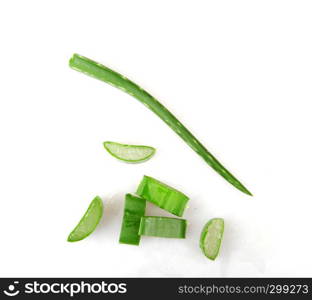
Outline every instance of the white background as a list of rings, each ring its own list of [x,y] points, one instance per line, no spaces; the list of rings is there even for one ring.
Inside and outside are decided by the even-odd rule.
[[[1,231],[0,276],[288,276],[312,276],[311,210],[312,206],[311,176],[312,158],[311,128],[312,66],[312,1],[203,1],[135,1],[0,1],[1,56],[0,77],[0,225]],[[143,237],[139,247],[118,244],[124,194],[135,190],[143,174],[151,175],[179,189],[190,196],[189,208],[184,216],[190,222],[186,240],[177,240]],[[90,57],[128,76],[158,98],[253,192],[254,197],[249,197],[236,190],[218,175],[160,120],[134,98],[106,84],[72,70],[68,66],[68,60],[74,52]],[[156,156],[145,164],[131,165],[117,161],[104,150],[102,144],[106,140],[150,145],[157,148]],[[102,196],[105,210],[103,220],[92,236],[78,243],[66,243],[67,235],[76,224],[95,195]],[[197,244],[202,226],[212,217],[223,217],[227,225],[219,258],[214,263],[203,256]],[[149,205],[147,214],[167,214]]]

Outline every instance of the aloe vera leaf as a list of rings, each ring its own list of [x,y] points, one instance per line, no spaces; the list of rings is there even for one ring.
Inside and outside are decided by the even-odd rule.
[[[199,155],[220,175],[231,184],[239,190],[247,194],[252,196],[251,192],[214,157],[199,141],[170,111],[151,95],[139,86],[124,76],[110,69],[103,65],[85,57],[77,54],[74,54],[69,62],[70,67],[78,71],[107,83],[133,96],[151,110],[169,126],[173,130]]]

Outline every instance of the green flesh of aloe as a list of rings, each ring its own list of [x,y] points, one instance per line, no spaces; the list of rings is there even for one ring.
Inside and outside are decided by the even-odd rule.
[[[104,147],[111,155],[120,160],[131,163],[136,163],[143,162],[151,158],[154,154],[156,150],[153,147],[141,145],[132,145],[122,144],[114,142],[107,141],[103,143]]]
[[[214,218],[209,221],[204,227],[201,234],[200,241],[200,247],[205,255],[207,257],[212,260],[215,260],[218,255],[221,244],[222,239],[224,230],[224,220],[220,218]]]
[[[94,231],[98,224],[102,216],[103,212],[103,206],[102,201],[100,197],[96,196],[92,201],[89,206],[86,212],[78,224],[69,235],[67,240],[70,242],[74,242],[79,241],[85,238],[91,234]]]
[[[185,219],[170,218],[166,217],[150,216],[141,217],[141,221],[139,230],[139,234],[142,235],[158,237],[173,238],[185,238],[186,232],[187,223]]]

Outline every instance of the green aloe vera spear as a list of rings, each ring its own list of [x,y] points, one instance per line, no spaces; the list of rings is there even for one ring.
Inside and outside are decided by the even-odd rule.
[[[212,260],[215,260],[218,255],[222,240],[224,229],[224,220],[221,218],[214,218],[209,221],[204,227],[201,234],[200,241],[200,247],[202,250],[205,256]]]
[[[141,145],[130,145],[117,143],[115,142],[107,141],[103,143],[104,147],[111,155],[120,160],[131,163],[138,163],[143,162],[151,158],[154,154],[156,150],[153,147]]]
[[[139,185],[137,189],[136,194],[146,200],[175,215],[181,217],[183,214],[187,203],[189,199],[186,195],[179,191],[153,178],[148,176],[144,176]]]
[[[137,99],[152,111],[166,123],[173,130],[198,154],[218,173],[239,190],[249,195],[252,195],[244,185],[229,172],[195,137],[173,114],[156,99],[151,95],[136,84],[120,74],[94,61],[74,53],[69,62],[70,67],[85,74],[105,82],[120,89],[136,98]]]
[[[139,245],[140,241],[140,235],[138,234],[140,225],[141,218],[145,213],[146,202],[144,199],[134,196],[130,194],[125,195],[125,201],[124,212],[121,230],[119,240],[120,243],[134,245]]]
[[[79,241],[86,238],[88,236],[94,231],[98,224],[101,219],[103,212],[103,204],[101,198],[97,195],[92,201],[89,206],[87,210],[76,227],[73,230],[68,237],[67,241],[70,242],[74,242]]]
[[[169,238],[185,238],[186,233],[187,221],[184,219],[170,218],[166,217],[154,216],[146,216],[141,218],[141,221],[139,230],[139,234],[149,236]]]

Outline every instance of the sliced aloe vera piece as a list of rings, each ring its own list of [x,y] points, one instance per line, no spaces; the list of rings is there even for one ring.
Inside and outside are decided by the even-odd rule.
[[[155,148],[149,146],[139,145],[130,145],[117,143],[115,142],[107,141],[103,143],[105,149],[113,156],[118,159],[126,162],[135,163],[139,163],[147,160],[151,158],[154,154],[156,150]]]
[[[224,230],[224,220],[221,218],[215,218],[208,221],[208,222],[204,227],[201,234],[200,241],[200,247],[205,255],[207,257],[212,260],[215,260],[218,255],[221,244],[222,239]]]
[[[145,215],[146,202],[144,199],[134,196],[130,194],[126,194],[125,199],[124,213],[123,218],[121,230],[119,240],[120,243],[134,245],[139,245],[140,241],[140,235],[138,234],[140,225],[141,217]]]
[[[189,199],[186,195],[179,191],[153,178],[148,176],[144,176],[136,192],[136,194],[158,206],[163,209],[175,215],[180,217],[183,215],[186,204]]]
[[[92,201],[89,206],[87,210],[81,219],[78,224],[69,235],[67,241],[70,242],[74,242],[79,241],[85,238],[91,234],[95,229],[99,222],[102,216],[103,212],[103,206],[101,198],[97,195]]]
[[[187,223],[185,219],[170,218],[166,217],[152,216],[146,216],[141,218],[141,221],[139,230],[139,234],[142,235],[158,237],[173,238],[185,238]]]

